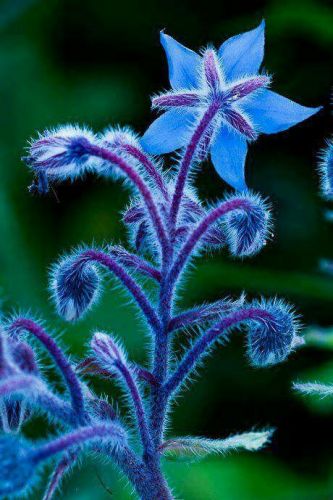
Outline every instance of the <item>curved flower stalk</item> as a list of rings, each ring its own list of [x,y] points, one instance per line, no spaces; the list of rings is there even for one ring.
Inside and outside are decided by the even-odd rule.
[[[55,455],[59,457],[44,498],[51,499],[64,475],[79,458],[83,450],[100,453],[116,464],[143,500],[171,500],[174,496],[163,473],[163,456],[203,456],[237,449],[258,450],[269,442],[272,431],[250,432],[216,440],[200,437],[171,437],[167,435],[166,424],[173,400],[214,347],[223,345],[235,330],[241,329],[245,338],[249,361],[255,367],[267,367],[284,361],[300,343],[298,319],[290,306],[278,299],[247,302],[243,296],[238,300],[223,298],[181,311],[177,299],[189,265],[193,264],[196,256],[212,250],[227,249],[233,258],[247,258],[259,252],[271,238],[271,217],[269,204],[259,195],[246,191],[227,196],[211,206],[201,202],[191,181],[194,168],[211,152],[214,164],[223,147],[224,168],[219,160],[218,167],[224,179],[241,190],[245,188],[243,172],[239,165],[244,162],[246,141],[255,139],[258,132],[275,132],[287,128],[317,111],[296,105],[266,90],[270,80],[266,75],[258,75],[263,49],[263,24],[254,31],[232,38],[221,47],[218,55],[211,48],[200,57],[162,33],[162,41],[168,56],[173,93],[154,98],[153,105],[168,110],[141,139],[129,129],[111,128],[97,134],[88,129],[70,125],[47,131],[31,142],[25,160],[35,177],[32,189],[45,193],[50,183],[76,179],[86,173],[124,182],[132,191],[132,199],[123,214],[123,222],[128,227],[130,248],[119,245],[79,248],[61,258],[53,267],[50,274],[50,290],[58,314],[67,322],[78,321],[94,307],[100,295],[103,274],[112,273],[133,300],[149,332],[151,359],[149,366],[140,366],[129,358],[120,341],[112,333],[94,332],[87,356],[75,366],[42,326],[28,318],[16,317],[4,325],[10,357],[11,343],[23,342],[22,335],[36,337],[47,351],[61,374],[66,390],[61,394],[54,392],[37,369],[27,370],[18,353],[0,375],[0,398],[6,406],[9,400],[22,404],[28,394],[32,412],[37,406],[59,426],[59,436],[40,444],[34,444],[5,430],[0,439],[1,460],[0,493],[6,495],[23,494],[32,483],[40,464]],[[93,394],[82,378],[89,375],[118,381],[127,402],[135,432],[128,433],[118,413],[108,401]],[[178,172],[166,174],[160,161],[148,154],[171,151],[183,147]],[[175,361],[173,337],[184,335],[190,329],[196,333],[195,339],[179,360]]]

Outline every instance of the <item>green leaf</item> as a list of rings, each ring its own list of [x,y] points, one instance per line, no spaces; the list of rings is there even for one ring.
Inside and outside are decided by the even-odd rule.
[[[161,450],[164,455],[171,459],[200,459],[212,454],[224,454],[231,451],[243,449],[250,451],[255,451],[261,448],[269,442],[274,430],[270,429],[259,432],[250,432],[239,434],[220,440],[209,439],[198,437],[184,437],[171,439],[163,443]]]
[[[333,396],[333,385],[325,384],[314,382],[310,382],[306,383],[294,383],[293,386],[294,390],[298,391],[306,395],[316,395],[322,397]]]

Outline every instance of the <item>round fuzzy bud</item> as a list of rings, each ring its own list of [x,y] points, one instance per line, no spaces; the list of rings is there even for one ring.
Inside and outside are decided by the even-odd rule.
[[[269,208],[266,202],[260,196],[249,193],[246,193],[229,197],[228,201],[234,200],[244,200],[246,207],[238,210],[234,210],[227,214],[224,220],[225,236],[231,252],[235,257],[245,257],[253,255],[259,252],[265,244],[270,235],[271,227],[271,217]]]
[[[91,347],[94,355],[99,365],[106,370],[113,371],[115,366],[119,364],[123,365],[126,364],[126,356],[122,347],[109,335],[101,332],[98,332],[93,335],[91,342]]]
[[[36,466],[32,458],[31,448],[28,442],[21,438],[15,435],[2,435],[0,438],[0,454],[1,458],[0,479],[0,494],[1,498],[7,496],[20,494],[20,499],[34,483],[35,468]]]
[[[46,131],[36,140],[31,142],[29,149],[29,154],[24,159],[27,164],[39,177],[39,184],[43,179],[44,185],[47,178],[54,179],[74,178],[81,175],[84,171],[90,168],[96,164],[96,159],[89,155],[88,150],[89,146],[96,143],[96,137],[90,130],[76,126],[69,125],[67,126],[61,126],[54,130]]]
[[[321,192],[323,197],[328,200],[333,200],[333,141],[329,141],[326,148],[323,151],[321,155],[321,159],[319,167],[319,171],[321,184]]]
[[[263,318],[251,321],[251,327],[248,336],[248,347],[247,352],[252,364],[259,367],[263,367],[279,363],[285,360],[292,350],[303,343],[301,338],[297,335],[299,328],[299,322],[297,317],[290,306],[281,300],[274,299],[251,304],[251,307],[262,309],[265,314]]]
[[[98,298],[99,285],[100,281],[96,267],[92,264],[79,258],[74,255],[60,260],[60,262],[54,266],[51,272],[51,289],[58,313],[67,321],[74,321],[80,319],[92,306]]]

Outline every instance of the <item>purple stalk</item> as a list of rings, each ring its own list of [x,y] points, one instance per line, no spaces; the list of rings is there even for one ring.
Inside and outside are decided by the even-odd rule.
[[[139,431],[145,454],[150,456],[153,452],[153,446],[151,438],[146,419],[146,416],[142,399],[136,382],[130,369],[123,363],[119,360],[115,361],[115,366],[125,382],[131,395],[132,400],[134,407]]]
[[[125,269],[121,266],[109,255],[101,251],[92,249],[82,252],[78,257],[90,261],[94,261],[104,266],[114,273],[131,294],[141,309],[147,319],[148,322],[155,332],[160,326],[160,322],[153,308],[143,291],[131,276],[127,273]]]
[[[74,453],[69,453],[63,456],[57,465],[51,477],[49,484],[45,493],[42,500],[51,500],[59,487],[62,480],[67,471],[72,467],[74,462],[76,461],[77,457]]]
[[[11,376],[0,382],[0,396],[1,398],[12,395],[14,393],[23,391],[31,389],[36,385],[36,379],[34,376],[24,375],[19,375],[15,376]]]
[[[210,304],[205,304],[191,309],[182,313],[174,317],[170,320],[168,329],[169,333],[179,329],[185,328],[205,321],[210,320],[215,317],[222,313],[230,312],[232,305],[233,304],[225,300],[219,300],[215,302]]]
[[[204,138],[210,127],[212,122],[220,108],[220,104],[214,101],[205,112],[196,129],[185,151],[185,153],[181,162],[171,206],[170,217],[171,227],[175,228],[176,226],[178,213],[182,198],[184,189],[190,168],[194,159],[201,142]]]
[[[73,410],[71,405],[48,390],[37,377],[29,375],[13,375],[0,382],[0,398],[3,398],[16,395],[20,395],[27,399],[29,404],[29,397],[38,406],[60,422],[65,423],[72,426],[77,424],[77,415]]]
[[[118,260],[124,265],[130,268],[134,268],[134,269],[151,278],[158,282],[161,280],[161,275],[160,271],[153,266],[144,259],[136,255],[129,252],[121,246],[111,246],[109,249],[110,254]]]
[[[94,357],[86,357],[77,367],[78,371],[83,374],[93,374],[101,377],[108,378],[113,378],[116,376],[112,372],[106,369],[99,366]],[[146,382],[150,385],[157,385],[157,382],[153,374],[148,370],[139,365],[132,363],[131,367],[135,372],[138,378],[142,381]]]
[[[221,205],[214,209],[205,216],[193,231],[179,252],[178,256],[171,269],[169,274],[171,283],[175,283],[191,254],[200,240],[217,220],[232,211],[241,209],[245,210],[251,210],[251,205],[247,200],[241,199],[232,199],[221,204]]]
[[[84,422],[84,400],[79,379],[61,349],[57,345],[55,341],[47,334],[45,330],[32,320],[25,318],[18,318],[9,325],[8,330],[16,334],[21,331],[28,331],[42,343],[53,358],[64,377],[71,395],[72,407],[80,421]]]
[[[200,358],[214,341],[219,337],[222,336],[226,337],[230,328],[250,319],[255,320],[264,321],[271,318],[271,316],[268,312],[258,308],[249,308],[236,311],[218,322],[204,333],[187,352],[175,371],[168,380],[165,385],[165,392],[169,395],[174,392],[188,375],[192,369],[198,362]]]
[[[160,445],[163,433],[165,422],[165,415],[167,408],[167,399],[163,386],[168,375],[169,343],[168,328],[171,315],[173,289],[169,271],[171,263],[172,249],[165,257],[162,268],[162,276],[159,301],[159,314],[161,321],[161,327],[156,334],[154,353],[154,367],[153,374],[159,385],[151,389],[151,413],[150,422],[152,435],[156,449]],[[207,109],[197,127],[187,147],[181,163],[180,168],[172,201],[170,215],[170,224],[174,235],[176,230],[177,217],[181,202],[188,173],[196,154],[202,140],[208,131],[215,116],[219,109],[219,104],[215,102]],[[156,459],[157,463],[159,459],[157,455]]]
[[[166,200],[168,198],[168,193],[162,176],[156,168],[154,164],[144,152],[139,148],[131,144],[125,144],[121,146],[125,152],[140,162],[145,169],[148,174],[154,182]]]
[[[124,439],[124,434],[118,425],[110,423],[107,424],[102,424],[86,427],[82,427],[70,433],[64,435],[56,439],[41,446],[33,451],[31,459],[36,463],[46,460],[54,455],[67,450],[74,446],[78,446],[97,439],[115,439],[115,446],[120,445]]]
[[[148,212],[149,213],[154,227],[161,246],[162,253],[163,255],[168,252],[169,244],[168,238],[167,238],[164,226],[150,190],[137,172],[122,158],[110,150],[94,145],[90,145],[86,147],[87,153],[107,161],[116,166],[125,173],[128,178],[132,181],[139,191],[146,205]]]

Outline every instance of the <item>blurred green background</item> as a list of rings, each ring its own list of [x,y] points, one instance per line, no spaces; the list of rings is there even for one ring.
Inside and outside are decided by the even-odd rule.
[[[283,134],[263,137],[251,148],[247,164],[248,184],[273,202],[276,237],[258,257],[238,262],[223,254],[201,259],[189,280],[183,304],[187,306],[226,295],[238,296],[244,289],[252,296],[282,295],[297,306],[306,325],[333,325],[333,279],[321,273],[317,264],[320,258],[333,258],[333,228],[323,217],[326,206],[318,197],[318,181],[315,169],[317,154],[332,130],[330,103],[333,50],[333,6],[330,0],[275,0],[240,2],[201,3],[191,0],[160,2],[149,0],[118,2],[111,0],[7,0],[0,3],[0,235],[0,276],[2,309],[5,314],[13,310],[29,310],[45,319],[55,332],[62,333],[63,343],[74,357],[83,354],[92,330],[98,328],[116,332],[124,340],[133,359],[144,363],[146,339],[126,299],[109,283],[100,303],[85,320],[74,326],[68,326],[58,319],[48,299],[47,268],[60,254],[81,242],[124,241],[126,234],[119,220],[119,212],[129,199],[120,186],[91,178],[57,187],[56,192],[43,199],[29,194],[30,174],[20,161],[27,139],[44,128],[67,122],[86,123],[98,131],[110,124],[129,124],[142,133],[152,119],[149,95],[168,86],[166,62],[159,43],[159,30],[164,28],[181,42],[195,49],[210,42],[219,45],[226,37],[253,28],[264,16],[268,22],[265,67],[274,77],[274,89],[306,105],[325,105],[325,109],[316,117]],[[217,349],[201,372],[201,377],[179,401],[172,420],[172,435],[203,435],[209,437],[224,437],[230,433],[268,426],[277,427],[272,446],[259,454],[244,453],[211,459],[192,465],[171,462],[165,465],[177,498],[188,500],[333,499],[333,402],[304,399],[292,393],[290,387],[293,380],[333,380],[333,350],[310,346],[294,355],[287,363],[268,370],[253,370],[245,360],[243,339],[236,335],[228,347]],[[101,463],[84,462],[83,468],[65,481],[60,499],[130,499],[130,489],[113,468]],[[198,175],[197,184],[202,197],[210,201],[222,196],[227,188],[207,163]],[[49,429],[40,420],[27,428],[27,433],[45,435]],[[98,383],[96,389],[116,395],[115,386]]]

